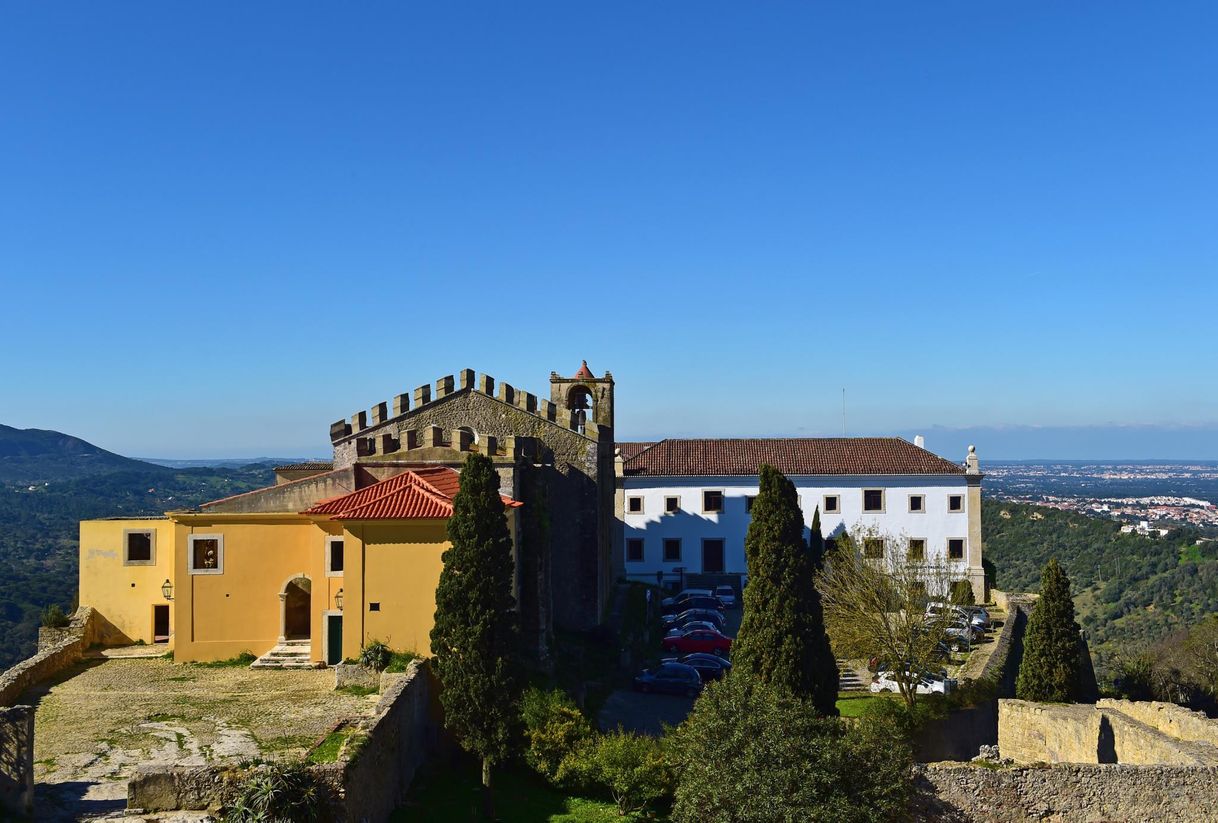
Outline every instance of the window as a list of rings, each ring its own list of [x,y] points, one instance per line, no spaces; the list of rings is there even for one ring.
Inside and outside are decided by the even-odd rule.
[[[922,538],[910,538],[908,548],[908,559],[911,561],[923,561],[926,559],[925,554],[926,540]]]
[[[631,538],[626,540],[626,560],[629,562],[640,562],[644,560],[644,540],[639,538]]]
[[[224,548],[223,535],[189,535],[189,549],[188,553],[189,569],[190,574],[223,574]]]
[[[707,490],[703,492],[703,513],[718,513],[723,511],[723,492],[716,490]]]
[[[703,539],[702,544],[702,573],[722,573],[724,569],[724,539]]]
[[[909,495],[909,512],[914,513],[920,513],[925,512],[925,504],[924,495],[918,494]]]
[[[840,499],[838,495],[825,495],[823,501],[823,509],[826,514],[834,514],[840,512]]]
[[[628,504],[627,508],[628,512],[636,514],[644,512],[644,498],[640,496],[632,496],[628,498]]]
[[[964,510],[963,499],[963,495],[949,495],[948,500],[948,509],[952,512],[960,512]]]
[[[883,558],[884,554],[884,540],[880,538],[869,537],[864,539],[864,556],[867,558],[876,559]]]
[[[667,562],[681,561],[681,539],[668,538],[663,541],[663,560]]]
[[[964,559],[964,554],[965,540],[958,538],[948,539],[948,558],[954,560]]]
[[[326,577],[341,577],[344,570],[344,543],[342,538],[336,538],[332,537],[327,539],[326,564]]]
[[[756,495],[749,495],[745,497],[745,507],[746,513],[751,513],[754,504],[756,499]]]
[[[679,511],[680,507],[680,498],[676,496],[665,497],[665,509],[666,513],[675,513]]]
[[[884,493],[882,489],[867,489],[863,491],[863,508],[864,512],[884,512]]]
[[[124,530],[123,537],[123,561],[125,565],[153,565],[155,561],[155,532],[150,530]]]
[[[378,612],[381,610],[381,606],[380,602],[369,602],[369,612]]]

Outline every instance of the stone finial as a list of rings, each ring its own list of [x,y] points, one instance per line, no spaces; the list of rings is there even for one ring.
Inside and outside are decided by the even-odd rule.
[[[359,411],[352,416],[351,421],[352,429],[357,432],[368,428],[368,413],[365,411]]]
[[[388,406],[387,402],[382,402],[372,406],[372,423],[374,426],[384,423],[388,418]]]
[[[976,449],[975,445],[969,445],[968,450],[968,454],[965,461],[966,470],[966,474],[973,475],[980,475],[979,460],[976,454]]]
[[[479,391],[482,393],[493,397],[495,393],[495,379],[491,376],[484,374],[480,376],[479,385]]]
[[[472,389],[475,385],[475,374],[474,370],[466,368],[468,369],[462,369],[458,374],[460,389]]]
[[[407,413],[410,408],[410,399],[409,394],[404,393],[395,396],[393,403],[393,413],[394,417],[398,417]]]
[[[436,391],[435,395],[437,399],[444,397],[452,393],[454,389],[454,378],[451,374],[437,379],[436,384]]]
[[[331,424],[330,431],[330,435],[332,443],[344,438],[352,433],[352,425],[345,420],[339,420]]]
[[[425,405],[431,401],[431,385],[425,384],[414,389],[414,404],[416,408]]]

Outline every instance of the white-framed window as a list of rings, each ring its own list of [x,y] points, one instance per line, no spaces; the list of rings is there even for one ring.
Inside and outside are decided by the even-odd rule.
[[[633,514],[639,514],[644,513],[644,498],[641,496],[631,496],[627,498],[627,512]]]
[[[344,572],[345,553],[343,537],[330,536],[326,540],[325,563],[325,577],[342,577]]]
[[[925,495],[921,494],[910,494],[908,497],[908,511],[911,513],[925,513],[926,509],[925,504]]]
[[[144,529],[124,529],[123,534],[123,545],[122,556],[124,565],[155,565],[156,557],[156,530]]]
[[[962,512],[964,509],[964,496],[959,494],[948,495],[948,510],[951,512]]]
[[[964,559],[965,551],[965,538],[949,538],[947,542],[948,556],[948,560],[960,560]]]
[[[665,512],[669,514],[675,513],[680,510],[680,496],[667,496],[665,499]]]
[[[222,574],[224,565],[224,536],[220,534],[198,534],[188,536],[188,565],[189,573],[193,575],[214,574]]]
[[[823,500],[823,511],[827,514],[835,514],[840,513],[840,496],[835,494],[824,495]]]
[[[723,511],[724,499],[724,492],[721,490],[704,490],[702,495],[703,497],[703,505],[702,509],[703,513],[720,513]]]
[[[863,512],[881,513],[885,510],[883,489],[864,489],[862,494],[863,498]]]
[[[642,562],[644,559],[644,540],[641,538],[628,538],[626,541],[626,558],[627,562]]]

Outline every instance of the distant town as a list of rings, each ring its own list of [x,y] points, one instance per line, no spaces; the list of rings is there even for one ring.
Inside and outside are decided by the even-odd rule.
[[[1164,534],[1174,528],[1190,526],[1218,536],[1218,461],[1123,463],[1048,461],[1047,462],[987,463],[985,486],[988,494],[1018,502],[1025,502],[1122,521],[1125,531]]]

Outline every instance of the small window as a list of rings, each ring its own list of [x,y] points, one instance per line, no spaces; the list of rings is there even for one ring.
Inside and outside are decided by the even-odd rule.
[[[369,602],[369,612],[378,612],[381,610],[381,606],[380,602]]]
[[[923,561],[926,559],[925,554],[926,540],[922,538],[910,538],[908,548],[908,559],[911,561]]]
[[[681,561],[681,539],[668,538],[663,541],[663,559],[667,562]]]
[[[952,512],[960,512],[964,510],[963,495],[949,495],[948,500],[948,509]]]
[[[189,549],[188,558],[190,566],[188,571],[192,574],[223,574],[223,535],[190,535],[189,540]]]
[[[921,513],[925,511],[925,504],[924,495],[918,494],[909,495],[909,512],[914,513]]]
[[[344,541],[340,538],[328,538],[327,543],[326,570],[326,575],[332,577],[337,577],[342,576],[344,569]]]
[[[840,513],[840,499],[838,495],[825,495],[823,501],[823,509],[826,514],[833,514]]]
[[[863,508],[864,512],[884,512],[884,492],[880,489],[868,489],[863,491]]]
[[[124,565],[153,565],[155,561],[154,549],[155,545],[155,532],[150,530],[124,530]]]
[[[750,495],[745,497],[745,507],[746,513],[751,513],[754,504],[756,500],[756,495]]]
[[[626,560],[630,562],[640,562],[644,560],[644,540],[639,538],[631,538],[626,540]]]
[[[640,496],[632,496],[628,498],[628,504],[627,509],[629,513],[635,513],[633,514],[643,513],[644,509],[644,498]]]
[[[875,559],[883,558],[884,554],[884,539],[870,537],[864,539],[864,555],[866,558]]]
[[[668,513],[675,513],[679,511],[680,507],[680,498],[676,496],[665,497],[665,511]]]
[[[948,558],[954,560],[959,560],[964,558],[964,551],[965,543],[964,539],[956,538],[948,539]]]
[[[716,490],[708,490],[703,492],[703,513],[718,513],[723,511],[723,492]]]

